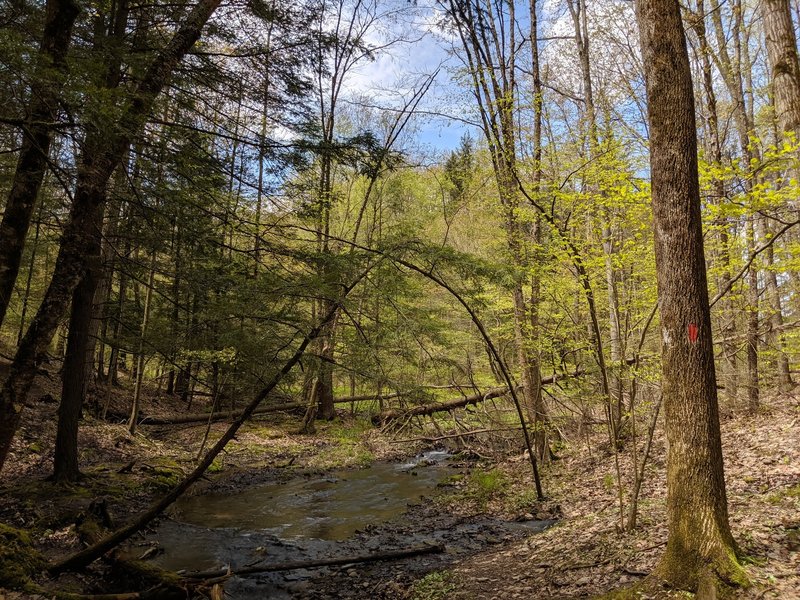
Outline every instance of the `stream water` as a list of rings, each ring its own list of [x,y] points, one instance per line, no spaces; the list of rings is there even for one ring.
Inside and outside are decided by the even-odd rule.
[[[180,499],[172,519],[164,520],[145,541],[144,545],[156,543],[164,551],[153,560],[165,569],[190,571],[219,568],[229,565],[233,569],[258,561],[279,562],[347,556],[401,548],[426,543],[445,543],[448,549],[445,555],[423,557],[403,561],[402,572],[423,574],[431,569],[443,567],[457,556],[545,528],[549,522],[508,523],[486,517],[463,520],[431,510],[421,499],[433,493],[435,487],[455,471],[447,462],[448,455],[443,452],[429,452],[405,464],[377,463],[366,469],[335,472],[319,477],[297,478],[286,483],[257,485],[236,493],[208,494]],[[370,575],[383,581],[397,572],[398,566],[376,564],[355,569],[316,569],[264,574],[232,579],[225,584],[226,593],[235,599],[266,598],[367,598],[376,597],[358,577]],[[339,582],[332,587],[324,583],[347,572],[341,583],[358,590],[354,594],[338,595]],[[382,569],[394,569],[391,574],[377,573]],[[143,550],[131,548],[129,554],[134,555]]]
[[[446,465],[447,452],[427,452],[412,462],[403,464],[377,463],[365,469],[334,472],[321,477],[296,479],[287,483],[256,486],[237,494],[213,494],[186,498],[177,505],[181,521],[212,528],[230,527],[248,530],[257,530],[284,538],[313,538],[323,540],[344,540],[366,526],[387,521],[405,512],[409,503],[417,501],[454,471]]]

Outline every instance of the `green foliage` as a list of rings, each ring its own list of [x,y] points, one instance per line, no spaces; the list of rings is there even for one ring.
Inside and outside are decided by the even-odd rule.
[[[796,501],[800,500],[800,484],[799,484],[774,492],[766,497],[767,502],[774,504],[780,504],[787,500],[792,500]]]
[[[411,590],[411,596],[412,600],[444,600],[450,596],[448,595],[457,589],[455,578],[452,572],[448,571],[440,571],[430,573],[423,578],[414,583]]]

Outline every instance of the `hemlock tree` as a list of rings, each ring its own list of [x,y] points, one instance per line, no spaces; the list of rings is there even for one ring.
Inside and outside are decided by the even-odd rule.
[[[662,331],[662,369],[666,432],[669,443],[667,477],[668,546],[652,577],[679,589],[697,591],[699,598],[714,598],[723,585],[747,585],[747,578],[737,561],[735,545],[729,526],[717,401],[715,371],[701,221],[693,88],[678,0],[638,0],[637,11],[647,91],[657,279]]]
[[[201,0],[187,15],[167,45],[154,57],[121,114],[116,131],[106,133],[103,143],[88,154],[86,142],[79,163],[71,210],[63,235],[51,282],[37,313],[19,347],[12,363],[9,375],[0,391],[0,471],[3,466],[20,420],[23,406],[53,335],[74,291],[83,278],[87,265],[87,255],[91,254],[94,240],[93,229],[104,207],[110,178],[123,159],[132,138],[140,129],[149,115],[157,97],[168,82],[174,70],[199,37],[203,28],[222,0]],[[99,133],[91,131],[86,136],[99,137]]]

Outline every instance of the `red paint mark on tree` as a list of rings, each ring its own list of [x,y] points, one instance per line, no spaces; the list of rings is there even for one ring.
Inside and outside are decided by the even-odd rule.
[[[688,326],[688,337],[691,343],[695,343],[699,336],[699,329],[696,323],[689,323]]]

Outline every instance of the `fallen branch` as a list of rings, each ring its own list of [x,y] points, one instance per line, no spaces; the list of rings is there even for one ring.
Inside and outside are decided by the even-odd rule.
[[[394,409],[384,411],[373,418],[373,422],[377,424],[385,423],[401,417],[426,416],[437,412],[450,411],[455,409],[477,404],[486,400],[506,395],[510,391],[508,387],[504,386],[491,389],[483,393],[479,393],[468,396],[447,401],[421,405],[404,410]],[[521,389],[521,386],[517,386],[517,390]]]
[[[242,415],[242,411],[221,411],[213,414],[207,413],[190,414],[159,417],[143,417],[139,424],[144,425],[172,425],[196,423],[205,423],[209,421],[219,421],[238,418]],[[290,402],[286,403],[262,407],[252,413],[252,416],[255,416],[272,413],[307,408],[307,404],[300,402]],[[340,403],[346,400],[340,399],[334,402]]]
[[[724,295],[728,293],[733,286],[749,269],[757,256],[762,252],[768,249],[778,239],[791,228],[799,223],[800,221],[793,221],[785,224],[782,228],[775,232],[771,238],[759,247],[753,250],[748,259],[742,267],[709,302],[709,306],[713,307]]]
[[[182,576],[188,580],[197,580],[216,579],[221,577],[238,576],[261,573],[293,570],[350,564],[365,563],[405,558],[436,553],[441,553],[445,551],[445,545],[429,545],[417,546],[399,550],[381,552],[364,555],[349,556],[329,559],[316,559],[269,564],[269,565],[258,564],[245,567],[235,570],[226,569],[189,573]]]

